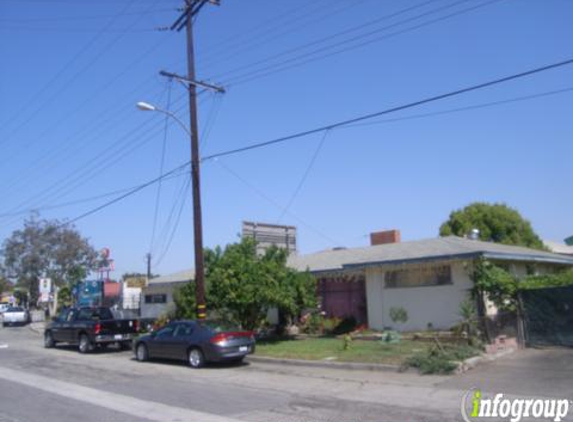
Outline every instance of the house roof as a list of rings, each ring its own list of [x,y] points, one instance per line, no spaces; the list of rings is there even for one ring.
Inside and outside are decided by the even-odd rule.
[[[571,246],[561,242],[550,241],[548,240],[544,240],[543,242],[545,246],[555,253],[560,254],[573,255],[573,246]]]
[[[142,291],[143,294],[154,294],[167,293],[171,292],[176,288],[184,285],[189,281],[175,281],[173,282],[159,283],[155,284],[151,284],[143,288]]]
[[[501,260],[551,263],[556,264],[573,265],[573,259],[562,255],[527,248],[473,240],[453,236],[430,239],[339,250],[330,250],[307,255],[291,256],[288,262],[289,266],[302,271],[307,269],[312,272],[327,272],[363,268],[371,266],[396,265],[410,263],[434,261],[449,259],[470,259],[480,257]]]
[[[329,250],[305,255],[291,255],[287,261],[287,265],[300,271],[308,270],[314,273],[327,272],[333,272],[377,266],[385,266],[457,259],[471,259],[482,257],[496,260],[547,263],[573,266],[573,258],[561,254],[548,252],[522,247],[467,239],[454,236],[354,248]],[[186,270],[149,280],[148,287],[173,284],[191,281],[194,277],[194,270]]]
[[[155,278],[149,280],[148,285],[149,286],[161,284],[165,284],[183,282],[187,282],[193,280],[195,276],[195,273],[193,269],[189,270],[186,270],[171,274]]]

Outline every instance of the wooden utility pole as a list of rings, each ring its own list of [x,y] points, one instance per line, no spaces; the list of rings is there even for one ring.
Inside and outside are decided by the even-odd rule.
[[[147,266],[147,270],[146,274],[148,283],[151,278],[151,253],[147,253],[146,256]]]
[[[190,119],[191,167],[193,210],[195,279],[195,289],[197,312],[197,319],[202,320],[206,318],[207,312],[205,300],[205,290],[203,244],[202,213],[200,183],[200,162],[197,99],[197,86],[199,86],[219,92],[225,92],[222,88],[196,80],[195,69],[193,29],[193,18],[206,3],[218,5],[218,0],[185,0],[186,6],[184,12],[169,29],[180,31],[184,28],[186,29],[187,52],[187,63],[188,67],[187,76],[183,77],[166,71],[161,71],[160,75],[177,79],[185,83],[188,87]]]
[[[197,102],[197,90],[195,84],[189,84],[189,100],[191,143],[191,169],[193,208],[194,230],[195,274],[195,287],[197,311],[197,318],[201,320],[206,318],[206,310],[204,276],[203,239],[202,226],[202,213],[200,187],[200,168]],[[187,49],[188,81],[195,81],[195,71],[194,52],[193,33],[192,0],[186,0],[187,4],[187,18],[186,27]]]

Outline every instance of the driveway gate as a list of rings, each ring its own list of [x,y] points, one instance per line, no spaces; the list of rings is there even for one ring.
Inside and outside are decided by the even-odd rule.
[[[573,347],[573,286],[567,286],[565,287],[545,288],[521,291],[520,297],[524,313],[526,342],[528,346],[545,345],[553,345]]]

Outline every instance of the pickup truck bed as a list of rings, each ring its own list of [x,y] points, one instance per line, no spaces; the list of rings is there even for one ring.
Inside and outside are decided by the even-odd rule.
[[[125,348],[130,348],[132,340],[137,332],[138,326],[138,321],[133,319],[115,319],[109,308],[101,307],[92,308],[85,307],[81,308],[72,308],[64,311],[46,327],[44,335],[44,347],[53,347],[58,343],[77,344],[80,352],[85,353],[91,351],[96,347],[112,343],[116,343]]]

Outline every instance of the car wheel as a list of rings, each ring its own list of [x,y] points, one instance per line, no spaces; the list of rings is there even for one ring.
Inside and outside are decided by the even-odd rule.
[[[56,343],[54,341],[52,333],[50,331],[46,331],[44,335],[44,347],[46,348],[50,348],[54,347]]]
[[[147,346],[143,343],[139,343],[137,346],[136,351],[136,359],[141,362],[147,361],[149,357],[148,352]]]
[[[188,357],[188,361],[190,366],[195,369],[203,367],[205,364],[205,360],[203,352],[199,349],[197,348],[193,348],[189,350]]]
[[[79,346],[78,348],[80,353],[87,353],[93,350],[93,345],[90,341],[88,336],[85,334],[81,334],[79,340]]]

